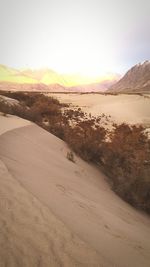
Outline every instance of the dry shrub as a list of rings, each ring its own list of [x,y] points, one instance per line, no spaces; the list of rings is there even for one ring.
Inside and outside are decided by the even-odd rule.
[[[100,161],[101,155],[101,146],[105,139],[106,130],[102,127],[93,128],[91,124],[91,121],[85,121],[87,122],[80,123],[75,127],[74,128],[70,127],[67,128],[67,131],[65,131],[65,139],[69,144],[71,148],[85,160],[88,161],[96,162]]]
[[[68,151],[70,152],[67,152],[67,159],[72,162],[75,163],[74,155],[72,151]]]
[[[12,106],[6,103],[4,100],[0,99],[0,112],[2,112],[4,114],[12,114]]]
[[[150,142],[145,134],[144,134],[142,126],[129,126],[126,124],[122,124],[117,126],[114,132],[111,137],[111,143],[105,143],[103,147],[103,165],[104,163],[106,173],[110,176],[112,182],[113,188],[121,197],[133,205],[137,207],[145,210],[150,212]]]

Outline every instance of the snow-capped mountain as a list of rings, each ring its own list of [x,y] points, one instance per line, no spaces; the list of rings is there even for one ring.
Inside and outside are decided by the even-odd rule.
[[[110,87],[108,91],[111,92],[111,91],[116,92],[127,92],[131,93],[138,92],[143,92],[150,93],[150,61],[148,60],[144,61],[146,62],[140,63],[131,68],[117,83]]]

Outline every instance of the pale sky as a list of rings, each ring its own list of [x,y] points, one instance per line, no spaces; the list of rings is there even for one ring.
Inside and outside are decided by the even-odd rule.
[[[107,72],[123,73],[133,65],[141,61],[150,60],[150,0],[107,0],[103,1],[99,0],[0,0],[0,64],[2,64],[17,68],[41,68],[46,67],[57,71],[61,73],[79,73],[97,75]]]

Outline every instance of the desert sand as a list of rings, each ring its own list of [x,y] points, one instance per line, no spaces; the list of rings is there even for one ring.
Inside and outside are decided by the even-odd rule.
[[[33,266],[54,266],[62,266],[72,267],[76,266],[103,267],[134,267],[148,267],[150,263],[150,221],[147,215],[136,210],[118,197],[110,188],[106,177],[101,173],[99,169],[87,163],[75,156],[75,163],[68,160],[66,156],[69,149],[65,143],[56,137],[35,125],[24,120],[11,116],[6,117],[0,116],[0,203],[0,266],[16,267]]]
[[[61,94],[48,94],[51,96],[57,97],[60,102],[65,103],[71,104],[71,106],[78,106],[82,108],[85,112],[90,113],[95,116],[101,115],[103,113],[108,116],[110,115],[113,121],[120,123],[124,122],[134,124],[141,124],[141,123],[145,126],[146,126],[150,127],[150,95],[142,95],[144,96],[136,95],[127,95],[123,94],[113,95],[89,94],[63,94],[59,93]]]

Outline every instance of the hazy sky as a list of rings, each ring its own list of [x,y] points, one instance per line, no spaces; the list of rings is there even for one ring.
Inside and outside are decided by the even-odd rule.
[[[122,73],[135,64],[150,58],[150,0],[50,0],[0,0],[0,64],[4,64],[9,66],[18,68],[23,67],[37,68],[48,67],[57,71],[65,73],[81,72],[88,74],[101,74],[105,72],[115,72]]]

